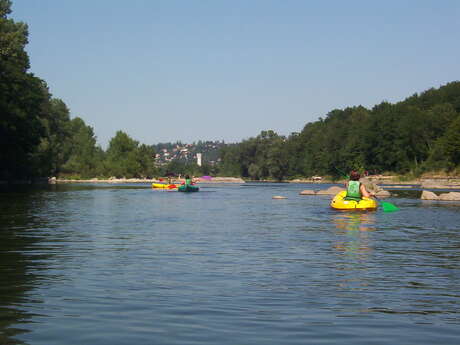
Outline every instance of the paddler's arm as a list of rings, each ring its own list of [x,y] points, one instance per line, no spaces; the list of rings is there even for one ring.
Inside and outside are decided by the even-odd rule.
[[[374,194],[367,191],[367,190],[364,185],[365,184],[361,184],[360,187],[360,191],[362,196],[364,197],[371,198],[371,197],[375,195]]]

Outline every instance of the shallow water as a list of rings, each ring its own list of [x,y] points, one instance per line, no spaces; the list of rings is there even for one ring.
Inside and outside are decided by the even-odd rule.
[[[399,212],[385,213],[381,210],[366,213],[340,212],[329,209],[329,196],[302,196],[297,193],[303,189],[328,187],[302,184],[204,185],[200,192],[190,194],[150,189],[148,185],[68,185],[0,192],[0,344],[138,344],[435,344],[460,344],[460,203],[422,201],[406,195],[387,200],[401,208]],[[286,200],[272,200],[273,195],[288,196]]]

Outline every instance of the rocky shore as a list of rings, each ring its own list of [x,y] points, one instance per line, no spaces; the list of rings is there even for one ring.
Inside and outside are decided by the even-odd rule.
[[[460,201],[460,192],[452,192],[437,194],[433,192],[424,190],[422,193],[421,198],[423,200],[432,200],[451,201]]]
[[[460,176],[424,177],[416,179],[402,181],[400,177],[395,175],[373,175],[371,176],[367,176],[366,179],[377,185],[385,185],[403,188],[410,188],[413,186],[421,186],[422,188],[449,189],[449,188],[456,189],[460,188]],[[326,178],[311,178],[307,179],[294,179],[285,182],[294,183],[315,183],[319,184],[330,183],[345,183],[347,180],[334,180]]]
[[[384,188],[399,189],[422,189],[421,200],[459,201],[460,201],[460,178],[449,178],[435,179],[431,178],[427,179],[423,179],[405,184],[400,181],[394,182],[388,180],[382,183],[382,179],[374,179],[367,177],[360,180],[366,187],[367,190],[375,194],[376,198],[384,198],[389,197],[392,195],[390,191]],[[298,194],[303,195],[329,195],[333,196],[346,189],[343,187],[333,186],[326,189],[319,188],[303,190]],[[435,194],[432,190],[457,190],[451,192]],[[346,181],[340,181],[344,184]],[[322,181],[321,183],[326,183]],[[335,183],[340,183],[336,181]]]

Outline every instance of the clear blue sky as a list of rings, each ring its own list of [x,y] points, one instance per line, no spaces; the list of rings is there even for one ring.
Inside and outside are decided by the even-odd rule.
[[[221,140],[236,142],[259,134],[261,130],[271,129],[282,135],[301,130],[305,124],[324,116],[332,109],[358,105],[370,107],[384,100],[397,102],[410,95],[460,79],[460,0],[319,1],[299,0],[107,0],[13,0],[11,19],[28,23],[30,36],[27,48],[31,61],[31,72],[47,82],[54,97],[62,99],[70,108],[72,117],[80,116],[93,128],[104,149],[117,130],[123,130],[133,138],[145,144],[174,141]]]

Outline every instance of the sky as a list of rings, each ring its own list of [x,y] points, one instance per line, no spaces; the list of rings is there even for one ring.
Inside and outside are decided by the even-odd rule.
[[[333,0],[104,0],[12,0],[12,12],[9,17],[29,25],[29,42],[25,50],[29,53],[32,74],[46,81],[53,97],[62,99],[70,109],[71,118],[80,117],[93,128],[100,145],[105,149],[118,130],[122,130],[135,140],[150,145],[162,142],[213,140],[236,142],[256,136],[263,130],[273,130],[281,135],[300,132],[307,123],[323,118],[332,110],[361,105],[370,108],[383,101],[398,102],[414,94],[460,79],[460,0],[392,0],[380,1],[358,0],[345,1]]]

